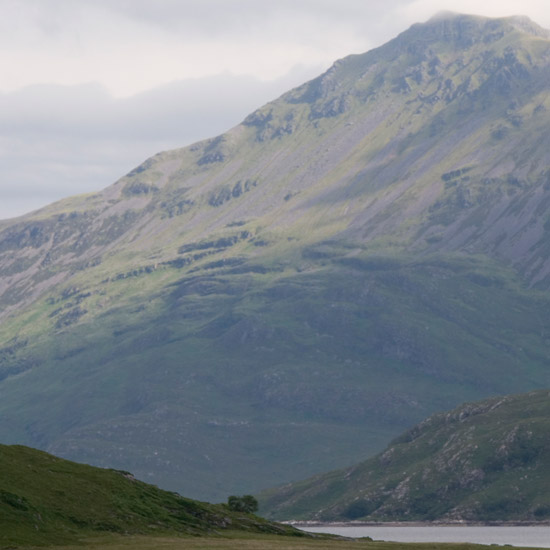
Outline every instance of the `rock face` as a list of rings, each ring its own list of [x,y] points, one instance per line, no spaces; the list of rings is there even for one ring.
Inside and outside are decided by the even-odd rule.
[[[549,481],[547,474],[550,463],[550,443],[547,436],[550,425],[550,393],[546,390],[522,395],[502,397],[462,406],[450,412],[434,415],[394,440],[382,453],[356,466],[265,492],[262,499],[262,511],[273,517],[329,521],[363,520],[368,521],[546,521],[550,520]]]
[[[548,386],[550,257],[548,247],[550,112],[550,42],[546,32],[523,18],[492,19],[448,14],[411,28],[380,48],[340,60],[324,74],[254,112],[229,132],[183,149],[159,153],[101,192],[64,200],[0,226],[0,439],[46,449],[76,460],[134,471],[138,476],[197,498],[216,500],[348,464],[382,448],[388,439],[432,412],[467,400]]]

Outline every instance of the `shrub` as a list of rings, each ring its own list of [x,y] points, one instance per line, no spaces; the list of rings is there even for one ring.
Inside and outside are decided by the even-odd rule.
[[[258,502],[255,497],[251,495],[235,496],[233,495],[228,497],[227,505],[231,510],[236,511],[248,513],[255,513],[258,509]]]

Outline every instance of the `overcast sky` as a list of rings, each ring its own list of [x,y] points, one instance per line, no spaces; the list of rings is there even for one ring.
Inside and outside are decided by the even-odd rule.
[[[0,218],[14,217],[69,195],[98,190],[108,185],[156,152],[181,146],[221,133],[241,121],[248,113],[291,88],[322,73],[338,58],[353,53],[362,53],[385,42],[414,23],[424,21],[441,10],[496,16],[525,14],[544,27],[550,28],[550,0],[81,0],[0,0]]]

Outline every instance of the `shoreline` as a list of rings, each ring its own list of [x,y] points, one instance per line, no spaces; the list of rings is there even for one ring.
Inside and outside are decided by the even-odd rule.
[[[507,527],[550,527],[550,521],[535,522],[531,521],[502,521],[480,522],[457,521],[439,522],[424,522],[420,521],[404,522],[395,521],[391,522],[371,522],[355,521],[343,522],[299,521],[290,520],[286,521],[281,521],[280,523],[300,528],[315,527],[425,527]]]

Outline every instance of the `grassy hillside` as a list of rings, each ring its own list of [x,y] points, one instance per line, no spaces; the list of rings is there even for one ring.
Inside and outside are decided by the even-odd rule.
[[[182,149],[159,153],[101,192],[60,201],[35,213],[0,224],[0,441],[37,447],[71,459],[133,471],[139,477],[198,499],[217,500],[348,465],[382,449],[389,439],[432,413],[467,400],[549,386],[548,208],[550,201],[547,158],[550,145],[549,34],[525,19],[447,16],[411,28],[381,48],[336,62],[328,72],[259,109],[227,133]]]
[[[300,534],[292,529],[264,521],[257,517],[231,511],[223,505],[212,505],[184,498],[175,493],[167,492],[137,480],[130,473],[114,470],[106,470],[67,461],[27,447],[0,445],[0,547],[61,544],[79,541],[88,537],[113,533],[128,535],[207,535],[230,530],[235,531],[280,534]]]
[[[493,399],[464,405],[450,412],[434,415],[397,438],[380,454],[352,467],[265,492],[261,499],[261,509],[267,516],[282,519],[316,519],[326,521],[364,520],[369,521],[512,521],[549,522],[550,518],[550,391],[543,391]]]
[[[51,550],[82,550],[82,548],[92,550],[149,550],[153,548],[161,550],[282,550],[347,550],[487,550],[493,546],[465,543],[403,543],[363,540],[324,540],[303,538],[286,538],[283,544],[280,537],[251,535],[247,536],[239,535],[231,537],[224,537],[210,538],[198,537],[191,539],[187,539],[164,537],[126,537],[122,538],[110,537],[97,541],[89,541],[84,545],[54,546]]]
[[[197,498],[224,500],[228,494],[258,491],[266,486],[349,464],[382,449],[387,441],[415,422],[460,400],[548,385],[546,330],[550,308],[545,294],[523,291],[518,282],[472,260],[401,260],[356,258],[349,264],[329,260],[314,273],[270,277],[254,276],[254,291],[242,295],[235,289],[245,281],[219,268],[174,286],[150,304],[139,304],[103,314],[92,324],[85,321],[58,334],[53,341],[30,343],[26,347],[27,370],[3,379],[0,407],[0,432],[3,442],[23,441],[61,455],[133,471],[139,477]],[[63,305],[63,300],[44,306],[43,319],[48,320],[50,311]],[[21,368],[10,356],[2,369]]]

